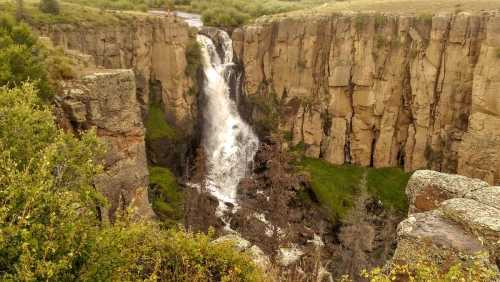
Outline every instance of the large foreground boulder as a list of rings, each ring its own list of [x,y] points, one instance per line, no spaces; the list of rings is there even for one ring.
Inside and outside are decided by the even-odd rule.
[[[498,270],[500,259],[500,187],[489,186],[483,181],[456,175],[452,175],[430,171],[416,171],[409,182],[406,191],[410,205],[409,217],[398,225],[398,244],[393,259],[394,263],[415,263],[418,258],[432,261],[441,266],[448,267],[458,262],[477,261],[482,261],[487,267]]]

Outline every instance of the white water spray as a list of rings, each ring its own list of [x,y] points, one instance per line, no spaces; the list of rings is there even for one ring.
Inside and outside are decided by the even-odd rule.
[[[203,140],[207,161],[207,188],[219,201],[219,213],[226,209],[225,203],[236,204],[237,188],[240,180],[250,173],[249,166],[253,160],[258,147],[259,140],[248,124],[245,123],[239,115],[236,104],[230,97],[230,89],[228,83],[232,70],[233,51],[231,39],[226,33],[221,31],[223,57],[221,58],[212,39],[203,35],[198,35],[197,39],[201,46],[203,62],[203,68],[205,76],[204,87],[207,102],[204,111],[204,125]]]

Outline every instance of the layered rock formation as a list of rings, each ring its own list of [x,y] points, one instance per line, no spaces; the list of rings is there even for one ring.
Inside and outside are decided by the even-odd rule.
[[[123,211],[129,207],[134,208],[137,215],[143,218],[148,218],[154,216],[148,200],[148,173],[145,146],[145,131],[142,119],[140,104],[137,100],[135,78],[134,73],[130,70],[98,70],[85,75],[80,79],[62,82],[62,93],[55,98],[59,124],[65,129],[74,131],[76,133],[96,127],[97,134],[106,147],[106,152],[104,162],[104,172],[95,181],[95,186],[109,201],[110,205],[103,218],[113,218],[116,211],[120,209]]]
[[[136,16],[125,14],[120,14],[120,22],[103,26],[92,22],[77,24],[60,24],[35,27],[41,34],[50,37],[56,46],[60,46],[65,49],[76,50],[93,57],[97,65],[111,69],[128,68],[134,70],[136,77],[137,97],[140,102],[145,113],[147,108],[150,92],[154,90],[156,97],[161,97],[169,123],[190,133],[196,116],[196,96],[188,94],[193,81],[184,73],[187,65],[186,54],[186,49],[191,39],[188,25],[176,18],[164,16]]]
[[[500,61],[500,15],[486,12],[479,14],[460,13],[452,15],[418,16],[346,13],[306,18],[295,17],[269,21],[263,20],[235,31],[233,37],[236,56],[245,69],[244,87],[250,101],[255,97],[278,98],[280,107],[280,130],[287,136],[292,136],[291,145],[304,144],[308,156],[323,158],[334,164],[352,163],[365,166],[372,165],[376,167],[404,166],[407,171],[427,168],[481,178],[491,184],[500,182],[500,73],[498,69]]]
[[[451,175],[432,171],[422,170],[414,173],[407,186],[407,193],[410,204],[409,217],[398,225],[398,245],[393,260],[397,262],[412,263],[419,259],[429,259],[436,262],[440,265],[449,266],[457,262],[477,259],[494,268],[500,264],[500,187],[488,186],[485,182],[456,175]]]

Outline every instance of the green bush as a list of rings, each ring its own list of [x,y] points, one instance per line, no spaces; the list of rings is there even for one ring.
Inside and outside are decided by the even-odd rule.
[[[25,81],[31,81],[37,85],[40,95],[48,100],[53,94],[48,81],[48,74],[45,66],[43,48],[37,42],[36,37],[32,35],[29,27],[24,24],[16,24],[12,18],[4,15],[0,15],[0,51],[0,86],[15,87]]]
[[[39,8],[42,12],[54,15],[58,15],[60,13],[60,9],[59,2],[56,0],[40,0]]]
[[[249,257],[234,250],[233,246],[225,244],[213,244],[211,236],[189,233],[182,230],[161,230],[156,224],[133,223],[127,218],[118,218],[114,225],[104,225],[98,220],[99,208],[104,206],[106,201],[93,187],[93,178],[102,171],[96,160],[104,152],[93,131],[81,135],[79,139],[56,128],[50,108],[42,103],[33,84],[25,84],[21,87],[12,89],[0,87],[0,281],[210,281],[263,281],[260,270],[254,265]]]

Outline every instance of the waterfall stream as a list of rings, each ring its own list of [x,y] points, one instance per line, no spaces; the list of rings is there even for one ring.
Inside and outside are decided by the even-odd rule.
[[[259,142],[257,137],[249,125],[244,122],[238,112],[236,104],[230,97],[229,78],[233,71],[233,55],[232,42],[227,33],[222,31],[218,34],[222,43],[220,55],[212,39],[204,35],[198,35],[197,39],[201,47],[203,63],[202,63],[205,76],[203,87],[206,103],[203,109],[204,127],[202,140],[205,151],[207,166],[206,189],[219,200],[219,216],[227,207],[226,202],[236,206],[237,190],[240,180],[250,173],[249,167],[254,158]]]

